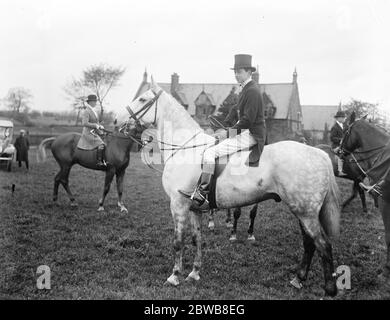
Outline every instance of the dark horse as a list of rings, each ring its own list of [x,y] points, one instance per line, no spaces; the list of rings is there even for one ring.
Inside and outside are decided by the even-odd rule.
[[[379,205],[385,229],[385,238],[387,249],[387,257],[385,266],[383,272],[379,277],[380,281],[388,287],[390,287],[390,179],[389,175],[390,163],[390,135],[381,128],[369,122],[363,118],[355,120],[355,113],[351,113],[349,124],[343,138],[341,145],[341,150],[344,155],[354,155],[355,152],[366,155],[360,163],[362,168],[370,178],[373,178],[375,182],[381,181],[383,177],[385,182],[381,187],[382,192]]]
[[[361,158],[361,156],[356,155],[355,160],[351,155],[347,155],[349,156],[344,157],[344,163],[343,170],[347,175],[340,178],[342,178],[353,181],[353,188],[351,196],[343,202],[342,207],[343,211],[357,195],[359,193],[364,213],[368,213],[366,202],[365,192],[359,185],[364,179],[364,174],[359,167],[358,164]],[[323,144],[315,146],[318,148],[328,153],[329,156],[332,162],[334,172],[337,177],[338,171],[338,165],[337,161],[336,156],[332,149],[329,145]],[[375,207],[378,207],[378,199],[374,196]]]
[[[134,142],[137,141],[135,137],[140,128],[131,128],[127,125],[121,128],[121,132],[107,132],[104,139],[106,144],[105,153],[105,158],[108,163],[106,167],[98,167],[96,164],[96,149],[92,150],[82,150],[77,148],[78,142],[82,134],[77,133],[68,133],[55,137],[43,140],[39,146],[39,155],[42,161],[46,160],[45,146],[51,142],[51,150],[53,155],[60,167],[60,172],[55,176],[53,197],[53,201],[57,202],[59,183],[63,186],[67,193],[71,202],[71,206],[77,206],[75,199],[69,187],[69,174],[71,169],[74,164],[78,164],[88,169],[106,171],[104,189],[102,197],[99,201],[99,206],[98,211],[104,211],[103,205],[105,198],[109,191],[114,175],[116,175],[116,179],[118,198],[118,205],[121,211],[127,213],[128,211],[122,201],[123,183],[125,171],[128,166],[130,158],[130,151]]]

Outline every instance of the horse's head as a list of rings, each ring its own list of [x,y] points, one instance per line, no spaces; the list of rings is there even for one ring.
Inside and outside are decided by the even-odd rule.
[[[360,136],[358,132],[360,130],[357,130],[361,121],[367,117],[365,116],[361,118],[357,119],[356,120],[356,115],[354,110],[350,115],[349,120],[347,125],[344,129],[344,132],[340,147],[341,152],[345,155],[347,155],[354,151],[362,146]]]
[[[158,116],[158,111],[157,104],[158,106],[158,101],[163,91],[154,80],[152,76],[150,89],[145,92],[137,98],[126,108],[129,113],[131,118],[134,119],[137,125],[145,125],[156,124]]]

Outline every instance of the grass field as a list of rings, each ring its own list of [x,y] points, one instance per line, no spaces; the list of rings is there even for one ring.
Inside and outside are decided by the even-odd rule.
[[[224,226],[225,213],[221,211],[216,216],[216,231],[207,230],[207,217],[203,222],[203,263],[200,282],[195,285],[183,284],[176,288],[164,286],[165,279],[171,274],[173,263],[173,226],[167,197],[162,189],[160,174],[151,170],[142,163],[138,154],[131,154],[130,166],[126,172],[124,200],[129,210],[129,214],[121,214],[116,207],[116,189],[114,183],[107,199],[104,212],[97,212],[97,203],[103,188],[103,174],[75,166],[71,172],[70,185],[79,203],[78,209],[71,209],[65,191],[60,187],[59,206],[53,206],[51,199],[53,179],[57,171],[57,165],[51,156],[46,163],[36,164],[34,150],[30,154],[32,161],[30,173],[16,167],[11,174],[0,168],[0,298],[11,299],[318,299],[323,298],[323,275],[319,256],[315,255],[311,271],[303,289],[299,291],[289,284],[302,253],[302,242],[297,220],[284,205],[269,201],[261,203],[255,226],[256,241],[252,244],[246,242],[246,231],[250,219],[246,208],[239,222],[238,240],[235,244],[228,241],[230,231]],[[349,265],[352,275],[352,288],[338,295],[335,299],[389,299],[390,293],[378,289],[377,276],[385,260],[384,231],[379,212],[374,208],[372,200],[368,198],[369,214],[362,214],[360,200],[356,199],[342,215],[342,231],[340,239],[334,245],[335,265]],[[36,286],[38,265],[48,265],[51,270],[51,290],[38,290]],[[184,259],[185,277],[191,271],[194,252],[188,231]],[[343,199],[349,195],[351,183],[338,180]],[[11,191],[12,183],[16,187],[13,197]]]

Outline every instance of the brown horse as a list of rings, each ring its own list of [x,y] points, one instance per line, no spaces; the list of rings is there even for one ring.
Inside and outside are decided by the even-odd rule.
[[[115,133],[107,131],[104,139],[106,144],[105,153],[105,158],[107,162],[107,167],[98,167],[96,163],[96,149],[92,150],[82,150],[76,147],[81,136],[79,133],[68,133],[61,135],[56,138],[54,137],[43,140],[39,146],[39,158],[43,161],[46,159],[45,146],[51,142],[51,150],[53,155],[60,167],[60,172],[55,176],[53,197],[53,201],[56,202],[58,198],[58,189],[60,184],[63,186],[67,193],[72,206],[78,206],[69,186],[69,174],[71,169],[74,164],[78,164],[88,169],[106,171],[105,179],[105,183],[102,197],[99,201],[99,206],[98,211],[103,211],[104,200],[109,191],[114,175],[116,175],[117,190],[118,196],[118,205],[121,211],[127,213],[128,211],[122,201],[123,183],[125,171],[128,166],[130,159],[130,151],[134,142],[139,143],[136,138],[139,128],[131,128],[127,125]]]
[[[342,178],[353,181],[353,187],[351,196],[343,202],[342,207],[343,211],[357,195],[359,193],[364,213],[368,213],[366,202],[365,192],[359,185],[364,179],[364,175],[359,167],[358,163],[361,161],[358,155],[354,158],[350,155],[345,157],[344,161],[343,170],[347,175],[340,178]],[[329,156],[332,162],[334,172],[337,177],[338,171],[338,165],[337,161],[336,156],[332,149],[329,145],[323,144],[315,146],[318,148],[328,153]],[[375,196],[373,196],[376,209],[378,207],[378,198]]]
[[[349,121],[349,125],[344,135],[341,145],[341,150],[344,155],[354,155],[354,153],[364,154],[364,158],[360,163],[362,168],[370,178],[376,183],[384,179],[384,183],[381,187],[381,196],[379,205],[385,229],[385,240],[387,248],[387,260],[383,271],[379,278],[382,283],[388,288],[390,288],[390,176],[390,134],[381,128],[373,124],[362,118],[355,121],[355,113],[352,113]]]

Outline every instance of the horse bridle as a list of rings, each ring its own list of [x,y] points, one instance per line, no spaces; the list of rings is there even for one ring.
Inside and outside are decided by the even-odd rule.
[[[126,108],[130,114],[130,117],[134,119],[137,125],[141,125],[140,121],[144,115],[148,112],[155,102],[156,104],[155,111],[154,120],[152,124],[155,125],[157,120],[157,103],[159,98],[162,93],[163,90],[160,90],[157,94],[153,91],[152,91],[155,96],[149,101],[139,110],[137,112],[133,112],[133,110],[128,105]]]
[[[368,150],[360,151],[356,151],[354,152],[349,150],[344,147],[343,146],[345,140],[350,136],[353,125],[358,121],[363,119],[364,117],[353,122],[352,124],[348,125],[348,126],[340,144],[340,153],[344,156],[352,155],[351,156],[352,158],[355,163],[362,173],[367,177],[367,173],[371,170],[366,171],[363,169],[359,163],[370,159],[375,156],[377,156],[372,165],[374,165],[379,157],[381,155],[374,154],[369,156],[369,157],[362,159],[356,159],[355,154],[364,154],[375,151],[383,149],[390,143],[390,141],[385,144],[382,146],[376,147]]]
[[[387,145],[387,144],[367,150],[363,151],[357,151],[353,152],[343,147],[344,141],[350,136],[352,128],[353,127],[355,123],[363,119],[364,118],[360,118],[349,125],[348,126],[344,135],[341,141],[340,146],[340,150],[343,155],[347,155],[355,153],[356,154],[363,154],[371,152],[385,148]],[[365,159],[363,160],[367,160],[371,158],[372,156]]]

